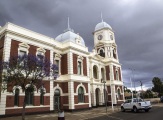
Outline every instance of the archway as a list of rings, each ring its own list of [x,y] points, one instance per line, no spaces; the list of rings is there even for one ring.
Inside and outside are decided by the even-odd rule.
[[[54,110],[60,110],[60,90],[58,89],[56,89],[54,93]]]
[[[99,101],[100,93],[100,89],[98,88],[97,87],[95,91],[96,95],[96,104],[97,108],[99,105]]]

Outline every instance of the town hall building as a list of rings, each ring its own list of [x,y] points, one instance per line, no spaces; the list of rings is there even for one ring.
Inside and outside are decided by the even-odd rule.
[[[25,54],[31,54],[36,55],[41,53],[41,54],[50,59],[51,62],[57,64],[58,68],[58,76],[56,80],[50,78],[43,80],[44,86],[44,95],[39,92],[40,88],[36,88],[33,94],[29,94],[27,102],[26,111],[27,113],[40,112],[48,112],[60,109],[66,111],[74,111],[82,109],[89,109],[93,107],[104,106],[107,102],[107,105],[116,104],[120,103],[124,101],[124,95],[122,74],[122,70],[121,65],[119,62],[116,42],[114,32],[111,26],[102,20],[101,22],[96,25],[93,32],[94,40],[94,49],[90,52],[89,52],[84,40],[79,34],[77,34],[71,29],[69,23],[67,29],[62,33],[55,38],[52,38],[35,32],[14,24],[10,23],[6,23],[4,26],[0,27],[0,61],[8,61],[11,56]],[[8,88],[4,91],[1,90],[0,99],[0,115],[5,115],[20,114],[22,111],[23,101],[25,94],[20,86],[15,86]],[[28,83],[26,86],[28,87]]]

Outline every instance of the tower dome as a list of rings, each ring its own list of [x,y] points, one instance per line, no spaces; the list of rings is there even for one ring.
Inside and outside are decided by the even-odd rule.
[[[95,31],[105,28],[113,29],[112,28],[109,24],[108,24],[105,22],[103,21],[99,23],[95,26]]]
[[[61,34],[56,37],[55,39],[60,42],[72,42],[85,46],[85,43],[82,37],[78,34],[74,33],[74,30],[70,28],[69,21],[69,17],[68,19],[68,28],[64,31],[65,32]]]
[[[85,46],[85,43],[82,37],[78,34],[77,34],[70,30],[68,30],[63,33],[57,36],[55,39],[60,42],[72,42],[80,44],[84,46]]]

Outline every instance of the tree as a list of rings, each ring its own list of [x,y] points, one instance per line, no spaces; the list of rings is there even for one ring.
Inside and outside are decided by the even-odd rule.
[[[152,91],[160,93],[159,94],[160,97],[163,93],[163,84],[161,80],[159,79],[161,78],[155,77],[154,77],[152,81],[154,86],[153,88],[152,86]]]
[[[22,120],[26,119],[25,118],[25,110],[27,98],[27,94],[30,94],[34,92],[35,88],[35,86],[39,88],[42,88],[42,81],[44,78],[53,76],[54,78],[54,80],[57,76],[56,72],[58,68],[57,67],[55,64],[51,64],[49,60],[43,56],[41,55],[37,56],[31,55],[24,55],[22,56],[14,56],[10,57],[9,61],[2,61],[0,65],[0,73],[2,73],[2,89],[5,90],[9,88],[11,86],[21,86],[22,89],[25,94],[23,105],[22,114]],[[28,87],[26,86],[28,83]]]

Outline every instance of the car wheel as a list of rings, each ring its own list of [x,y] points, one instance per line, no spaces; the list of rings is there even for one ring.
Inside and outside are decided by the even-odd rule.
[[[125,112],[125,111],[124,107],[121,107],[121,112]]]
[[[138,111],[137,107],[135,106],[134,105],[133,110],[136,114]]]
[[[149,112],[149,109],[146,109],[145,112]]]

